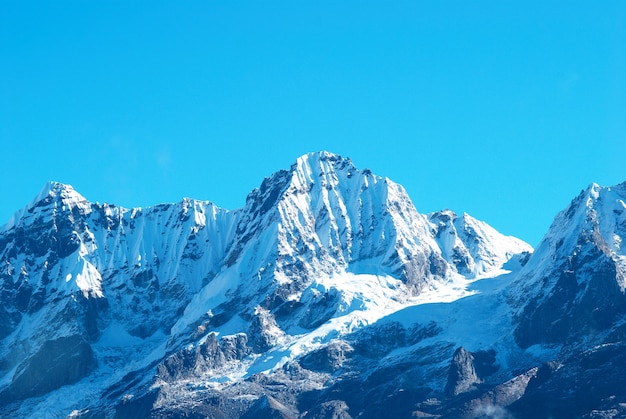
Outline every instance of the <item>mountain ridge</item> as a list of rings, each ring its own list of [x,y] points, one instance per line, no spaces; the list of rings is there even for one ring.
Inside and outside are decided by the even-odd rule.
[[[274,414],[309,417],[376,415],[390,409],[405,417],[419,411],[437,415],[471,416],[478,399],[496,391],[508,394],[497,407],[526,406],[524,392],[513,393],[514,382],[532,387],[540,364],[558,359],[561,363],[574,353],[592,354],[584,342],[601,344],[621,337],[625,316],[619,283],[625,265],[620,245],[623,232],[624,184],[609,189],[594,185],[558,216],[536,252],[521,240],[502,235],[482,221],[446,210],[421,215],[402,186],[354,166],[351,160],[326,152],[302,155],[289,169],[273,173],[249,194],[242,209],[224,210],[207,201],[185,199],[176,203],[131,209],[89,202],[70,186],[51,182],[0,231],[0,255],[6,262],[0,280],[0,411],[22,415],[42,414],[115,417],[182,415],[253,417]],[[556,304],[565,308],[556,313],[572,320],[563,327],[548,326],[545,308]],[[559,391],[558,373],[547,380],[552,392]],[[587,302],[613,301],[603,312]],[[582,286],[571,287],[569,270]],[[361,394],[351,394],[355,388],[368,389]],[[588,255],[576,263],[578,253]]]

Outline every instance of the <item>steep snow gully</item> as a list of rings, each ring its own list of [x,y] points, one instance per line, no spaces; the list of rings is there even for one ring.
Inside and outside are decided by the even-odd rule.
[[[324,151],[303,155],[287,170],[276,172],[248,195],[245,206],[232,212],[198,200],[131,209],[88,201],[68,185],[51,182],[0,230],[0,412],[2,416],[59,417],[295,417],[318,418],[379,417],[540,417],[561,416],[612,417],[626,414],[626,387],[619,371],[624,365],[623,339],[626,334],[626,256],[621,242],[626,232],[626,184],[606,188],[593,184],[558,215],[536,251],[518,238],[504,236],[482,221],[448,211],[420,215],[402,186],[354,166],[351,160]]]

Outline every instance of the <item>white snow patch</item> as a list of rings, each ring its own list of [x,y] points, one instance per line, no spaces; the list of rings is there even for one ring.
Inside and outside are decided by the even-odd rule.
[[[226,300],[225,293],[240,281],[239,273],[234,269],[230,269],[219,274],[198,293],[193,298],[185,310],[184,314],[171,329],[173,335],[182,333],[187,326],[197,320],[204,317],[209,310],[216,307]]]

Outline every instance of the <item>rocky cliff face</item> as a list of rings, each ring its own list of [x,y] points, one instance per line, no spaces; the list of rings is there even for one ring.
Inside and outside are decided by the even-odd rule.
[[[587,345],[591,342],[600,343],[608,339],[612,341],[611,335],[619,334],[626,310],[626,253],[621,242],[626,233],[626,183],[606,189],[594,184],[579,195],[565,210],[558,214],[548,233],[539,246],[534,256],[521,273],[510,293],[518,308],[517,317],[516,339],[522,347],[544,343],[557,344],[583,342]]]
[[[503,291],[511,310],[512,346],[524,349],[525,356],[537,356],[536,365],[519,374],[510,372],[511,378],[499,384],[494,375],[482,381],[474,371],[474,357],[464,351],[458,350],[452,361],[447,389],[449,395],[456,393],[450,403],[437,411],[452,417],[479,417],[489,415],[504,417],[620,417],[624,415],[623,381],[621,371],[624,365],[623,354],[626,301],[624,277],[626,262],[622,242],[626,229],[626,183],[609,188],[593,184],[571,202],[569,206],[557,215],[550,229],[527,263]]]
[[[494,407],[528,413],[539,388],[555,394],[566,374],[578,374],[585,367],[574,361],[576,353],[593,354],[592,345],[619,345],[623,338],[624,256],[620,246],[624,231],[624,186],[605,188],[594,185],[561,213],[535,254],[527,243],[502,235],[483,222],[447,211],[421,215],[400,185],[355,167],[351,160],[324,152],[304,155],[289,168],[267,178],[248,196],[245,207],[229,212],[208,202],[186,199],[179,203],[132,210],[88,201],[66,184],[51,183],[0,231],[0,255],[4,264],[0,276],[0,410],[7,415],[111,417],[335,417],[430,414],[471,417]],[[588,355],[599,369],[607,368],[600,357]],[[564,365],[563,374],[545,365]],[[579,383],[582,392],[595,377]]]

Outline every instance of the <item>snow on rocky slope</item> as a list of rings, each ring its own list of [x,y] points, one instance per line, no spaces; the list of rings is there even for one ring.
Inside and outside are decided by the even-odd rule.
[[[624,340],[626,336],[626,254],[622,245],[626,232],[626,182],[612,187],[603,187],[593,183],[556,216],[549,230],[529,260],[498,295],[502,302],[496,306],[507,311],[496,315],[497,320],[509,326],[511,333],[501,333],[499,341],[489,345],[457,342],[464,347],[456,351],[451,364],[446,388],[453,396],[442,408],[430,410],[449,417],[479,417],[483,416],[516,417],[570,417],[607,418],[624,417],[626,396],[624,374]],[[494,350],[495,362],[487,365],[498,365],[504,376],[492,371],[484,377],[486,350]],[[489,299],[489,291],[475,298]],[[445,333],[454,333],[454,327],[445,327]],[[473,312],[457,305],[461,313]],[[475,335],[484,340],[484,331]]]
[[[478,284],[522,265],[532,248],[520,240],[502,235],[483,222],[447,211],[426,215],[418,213],[402,186],[354,166],[349,159],[324,152],[304,155],[288,170],[276,172],[250,193],[243,208],[228,212],[208,202],[186,199],[178,203],[131,209],[89,202],[69,186],[51,182],[0,231],[0,253],[3,263],[0,279],[0,403],[2,411],[22,415],[114,414],[131,416],[152,411],[167,414],[201,404],[207,416],[274,411],[297,413],[296,394],[268,394],[272,379],[283,385],[301,380],[300,392],[334,389],[326,382],[352,352],[354,368],[380,371],[376,361],[388,356],[389,365],[397,365],[398,355],[389,354],[404,347],[420,352],[419,342],[441,334],[445,323],[461,323],[461,313],[413,307],[424,303],[446,303],[475,294],[488,296],[486,302],[502,315],[501,294],[487,289],[500,289],[507,279],[482,289]],[[458,342],[453,337],[422,350],[436,356],[433,347],[446,347],[432,374],[440,378]],[[401,341],[378,348],[376,341],[397,338]],[[486,335],[485,348],[498,336],[493,329]],[[217,405],[206,402],[208,396],[220,399]],[[328,409],[343,409],[338,401]]]
[[[572,201],[568,207],[557,215],[549,231],[511,289],[510,297],[517,307],[518,325],[516,331],[517,341],[523,346],[544,343],[557,344],[585,337],[585,341],[601,341],[612,333],[622,333],[626,312],[626,250],[621,242],[626,235],[626,182],[613,187],[602,187],[596,184],[591,185]]]

